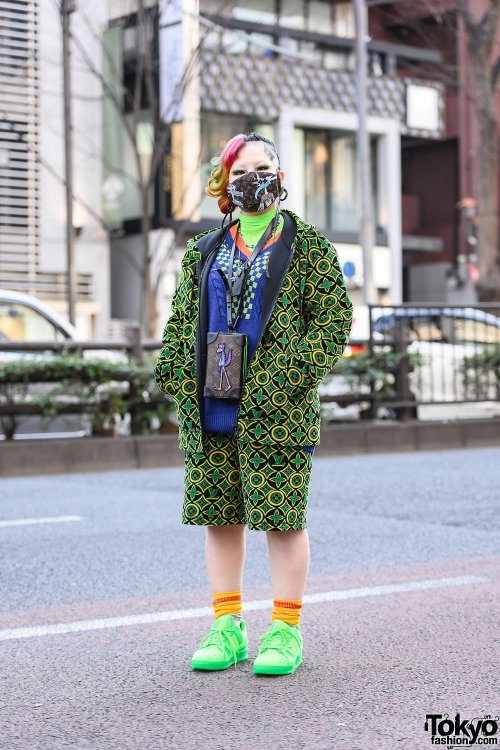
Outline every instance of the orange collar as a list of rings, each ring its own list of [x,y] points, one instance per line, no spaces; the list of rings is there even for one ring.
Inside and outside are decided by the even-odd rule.
[[[237,243],[237,248],[248,258],[252,256],[253,249],[247,247],[240,232],[238,234]],[[267,240],[266,244],[264,245],[263,250],[277,241],[281,234],[282,230],[279,230],[279,232],[275,234]],[[228,229],[233,240],[235,236],[237,226],[236,224]]]

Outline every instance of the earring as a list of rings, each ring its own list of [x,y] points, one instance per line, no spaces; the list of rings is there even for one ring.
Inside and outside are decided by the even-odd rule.
[[[280,199],[285,201],[288,196],[288,192],[286,188],[284,187],[283,187],[280,194]]]

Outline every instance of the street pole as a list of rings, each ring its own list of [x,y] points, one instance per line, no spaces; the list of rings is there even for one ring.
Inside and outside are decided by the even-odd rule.
[[[66,209],[66,239],[67,261],[67,287],[68,317],[71,323],[75,325],[76,278],[74,258],[73,196],[72,140],[71,105],[70,47],[70,15],[75,9],[75,0],[61,0],[62,41],[63,53],[63,80],[65,167]]]
[[[372,261],[375,238],[373,219],[371,187],[372,183],[371,172],[370,142],[367,124],[367,65],[366,42],[367,37],[365,0],[353,0],[355,19],[356,79],[356,87],[358,118],[357,142],[358,146],[358,168],[360,191],[360,242],[362,250],[363,266],[363,283],[362,294],[363,304],[375,304],[377,300],[377,293],[373,280],[373,270]]]

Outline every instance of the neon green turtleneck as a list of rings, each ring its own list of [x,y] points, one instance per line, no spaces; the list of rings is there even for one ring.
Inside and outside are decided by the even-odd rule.
[[[277,208],[270,211],[253,215],[248,215],[241,213],[239,218],[240,224],[240,232],[247,246],[251,247],[255,246],[269,224],[275,216],[277,212]],[[283,223],[283,217],[278,224],[277,231],[281,230]]]

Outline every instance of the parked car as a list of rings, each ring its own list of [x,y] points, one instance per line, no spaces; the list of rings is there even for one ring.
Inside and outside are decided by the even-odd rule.
[[[55,341],[78,338],[76,329],[72,324],[35,297],[24,293],[0,288],[0,340],[7,341]]]
[[[45,342],[50,343],[64,341],[78,341],[82,339],[74,325],[36,297],[25,293],[0,288],[0,359],[4,359],[19,356],[19,352],[11,352],[1,351],[1,342]],[[81,356],[92,359],[96,358],[119,362],[126,361],[127,357],[123,352],[104,349],[84,350]],[[22,352],[22,356],[51,356],[46,352]]]
[[[0,288],[0,362],[21,357],[29,359],[54,357],[50,350],[33,352],[27,351],[2,351],[2,342],[45,342],[49,343],[82,340],[74,325],[34,296],[20,292]],[[42,430],[40,417],[22,417],[15,437],[64,436],[78,436],[88,434],[90,430],[88,417],[84,415],[74,415],[68,414],[55,417],[46,431]],[[124,352],[106,349],[82,350],[82,357],[88,359],[99,359],[114,362],[128,362],[128,355]],[[27,394],[40,395],[51,387],[44,384],[32,384]],[[114,383],[99,386],[100,392],[111,386],[117,389],[123,388],[124,383]]]
[[[492,416],[500,413],[500,405],[497,398],[497,385],[493,373],[488,395],[491,400],[456,403],[471,397],[471,392],[464,380],[462,366],[465,358],[477,354],[490,345],[500,346],[500,317],[492,313],[471,307],[394,307],[386,306],[372,308],[372,320],[373,340],[377,347],[392,342],[397,325],[402,323],[408,341],[407,352],[420,354],[422,364],[414,369],[409,376],[410,389],[417,401],[425,402],[418,407],[419,418]],[[369,332],[369,306],[358,306],[354,311],[349,344],[344,351],[344,356],[349,357],[368,350]],[[346,387],[342,377],[333,378],[323,392],[333,394],[341,393]],[[432,402],[445,402],[444,406]]]

